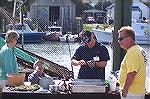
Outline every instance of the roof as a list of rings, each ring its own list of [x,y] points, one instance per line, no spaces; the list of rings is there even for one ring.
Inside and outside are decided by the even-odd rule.
[[[142,10],[138,7],[140,6],[132,6],[132,11],[137,11],[142,12]]]
[[[132,6],[132,11],[137,11],[142,12],[142,10],[138,7],[140,6]],[[105,9],[107,10],[111,9],[116,5],[114,3],[112,4]]]
[[[83,11],[83,12],[87,13],[85,12],[90,12],[94,13],[98,12],[102,12],[106,13],[106,11],[103,11],[95,9],[92,9]]]
[[[114,7],[115,5],[115,3],[112,3],[111,5],[106,8],[106,10],[108,10]]]

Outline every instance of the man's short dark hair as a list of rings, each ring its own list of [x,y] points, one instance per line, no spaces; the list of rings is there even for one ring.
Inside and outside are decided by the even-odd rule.
[[[81,36],[81,40],[83,43],[87,43],[91,41],[91,36],[93,33],[95,41],[96,39],[96,37],[93,32],[89,31],[85,30],[87,31],[82,31]]]

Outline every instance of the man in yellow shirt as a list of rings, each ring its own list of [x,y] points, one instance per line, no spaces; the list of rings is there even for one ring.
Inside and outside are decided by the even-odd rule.
[[[144,99],[145,95],[145,88],[146,70],[146,53],[143,48],[136,44],[135,39],[135,31],[129,26],[125,26],[118,30],[119,36],[118,41],[121,47],[127,51],[125,56],[121,63],[120,71],[119,76],[120,89],[122,90],[121,95],[121,99]]]

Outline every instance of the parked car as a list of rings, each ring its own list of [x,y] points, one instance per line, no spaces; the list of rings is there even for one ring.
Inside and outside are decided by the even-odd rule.
[[[89,23],[95,23],[96,22],[94,18],[95,17],[87,17],[86,22]]]

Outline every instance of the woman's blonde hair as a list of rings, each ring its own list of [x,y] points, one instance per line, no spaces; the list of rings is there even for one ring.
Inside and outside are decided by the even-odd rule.
[[[6,32],[5,39],[7,43],[12,42],[12,39],[14,39],[18,40],[19,36],[19,35],[16,31],[12,30],[9,30]]]

